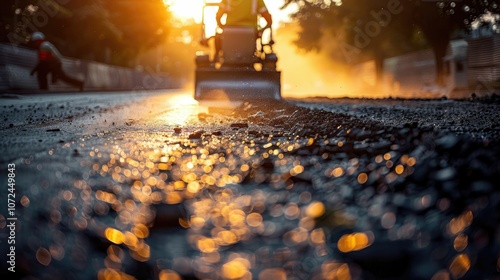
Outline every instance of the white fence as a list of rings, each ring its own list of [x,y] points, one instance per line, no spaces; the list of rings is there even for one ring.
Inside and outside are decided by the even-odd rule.
[[[386,59],[384,60],[383,77],[381,87],[384,93],[390,95],[422,98],[423,97],[440,97],[445,96],[453,98],[464,98],[473,93],[477,95],[489,95],[499,91],[500,87],[500,35],[493,35],[485,37],[451,41],[445,58],[443,58],[446,73],[444,86],[435,85],[436,73],[435,59],[432,49],[424,50]],[[353,69],[358,77],[374,76],[374,67],[367,67],[371,62],[367,62],[358,65]],[[366,86],[373,86],[375,82],[374,78],[372,84]]]

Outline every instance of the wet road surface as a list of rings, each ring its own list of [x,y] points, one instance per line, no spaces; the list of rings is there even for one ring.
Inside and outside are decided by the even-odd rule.
[[[500,262],[500,194],[497,181],[500,174],[498,102],[435,100],[431,101],[373,100],[299,100],[264,104],[246,103],[232,109],[216,104],[197,104],[188,94],[175,91],[158,92],[23,96],[2,96],[1,182],[15,177],[15,188],[1,190],[2,256],[10,252],[3,240],[9,240],[11,218],[15,217],[15,275],[19,278],[33,276],[39,279],[112,279],[118,278],[157,279],[477,279],[498,277]],[[14,193],[16,204],[10,217],[6,197]],[[12,277],[8,263],[1,273]]]

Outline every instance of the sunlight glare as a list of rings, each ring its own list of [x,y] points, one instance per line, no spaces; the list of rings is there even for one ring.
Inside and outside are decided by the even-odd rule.
[[[201,23],[204,3],[204,0],[163,0],[164,3],[173,14],[177,18],[183,21],[193,20],[197,23]],[[274,23],[278,24],[280,22],[286,22],[290,21],[290,14],[294,12],[298,9],[294,4],[289,5],[286,9],[280,9],[286,1],[282,0],[277,1],[265,0],[265,4],[272,15]],[[216,10],[207,8],[205,16],[206,18],[215,17]],[[208,0],[207,3],[214,3],[219,2],[222,0]]]
[[[190,105],[197,105],[198,103],[191,95],[185,94],[178,94],[180,95],[172,96],[169,100],[169,101],[175,103],[175,107],[182,107]]]
[[[170,107],[173,109],[163,116],[165,120],[174,125],[184,125],[189,122],[190,119],[194,118],[198,113],[202,112],[206,113],[207,109],[203,106],[199,106],[199,103],[192,96],[187,93],[183,93],[179,94],[171,95],[167,100],[163,101],[169,104],[165,104],[166,108]]]
[[[181,20],[189,20],[193,19],[195,22],[200,23],[202,18],[202,14],[204,2],[204,0],[164,0],[164,3],[173,14],[173,15]]]

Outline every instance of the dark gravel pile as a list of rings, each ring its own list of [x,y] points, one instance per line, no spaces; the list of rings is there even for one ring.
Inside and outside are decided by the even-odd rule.
[[[320,218],[318,224],[328,231],[334,248],[341,235],[358,230],[372,231],[377,237],[371,246],[361,251],[341,253],[343,261],[351,261],[360,267],[362,278],[430,279],[433,275],[439,278],[447,275],[452,278],[477,279],[499,276],[500,264],[500,193],[498,187],[500,144],[499,98],[494,97],[472,100],[463,100],[461,104],[448,107],[447,101],[413,102],[427,109],[423,112],[406,110],[400,115],[394,112],[394,104],[412,102],[403,100],[367,100],[371,104],[383,103],[393,109],[379,108],[364,111],[360,105],[353,117],[352,107],[340,106],[346,103],[360,104],[359,100],[332,100],[340,105],[335,109],[346,113],[333,113],[322,110],[312,110],[275,104],[247,108],[246,113],[250,121],[282,127],[296,137],[310,137],[311,143],[293,153],[308,158],[311,162],[305,166],[306,173],[296,176],[326,200],[326,215]],[[335,212],[348,210],[352,212],[355,222],[347,227],[335,223]],[[355,171],[340,178],[333,178],[329,173],[335,165],[355,167]],[[450,111],[452,118],[444,118],[445,123],[452,124],[460,118],[459,128],[442,125],[443,119],[434,115],[441,114],[434,106]],[[482,103],[492,105],[481,111],[470,110],[475,117],[465,118],[456,110],[466,111],[476,105],[485,108]],[[262,113],[263,106],[282,110],[265,110],[268,114]],[[393,116],[375,116],[380,111]],[[433,274],[439,266],[443,274]],[[467,239],[461,247],[456,244]],[[360,181],[360,174],[367,178]],[[389,226],[384,224],[386,220],[390,220]]]
[[[244,103],[238,110],[211,108],[208,113],[200,113],[183,127],[156,124],[145,126],[140,121],[127,124],[127,129],[93,135],[68,143],[63,143],[49,154],[37,155],[22,161],[17,172],[34,175],[25,179],[26,187],[20,194],[19,216],[22,227],[18,234],[18,274],[28,279],[109,279],[133,277],[140,279],[493,279],[499,278],[500,260],[500,193],[497,182],[500,175],[500,150],[497,120],[488,124],[489,131],[474,131],[472,126],[461,132],[434,126],[428,114],[397,122],[388,117],[371,115],[368,109],[351,110],[341,106],[333,110],[304,108],[291,102]]]

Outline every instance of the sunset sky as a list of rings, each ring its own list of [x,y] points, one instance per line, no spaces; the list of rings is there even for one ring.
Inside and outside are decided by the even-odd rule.
[[[182,20],[188,20],[193,19],[197,22],[201,22],[202,13],[202,9],[204,0],[164,0],[165,4],[169,5],[171,10],[176,17]],[[279,22],[287,21],[289,17],[288,16],[290,12],[293,8],[291,7],[284,10],[279,9],[283,4],[284,0],[264,0],[270,12],[274,18],[275,24],[279,24]],[[212,2],[218,2],[217,0]]]

